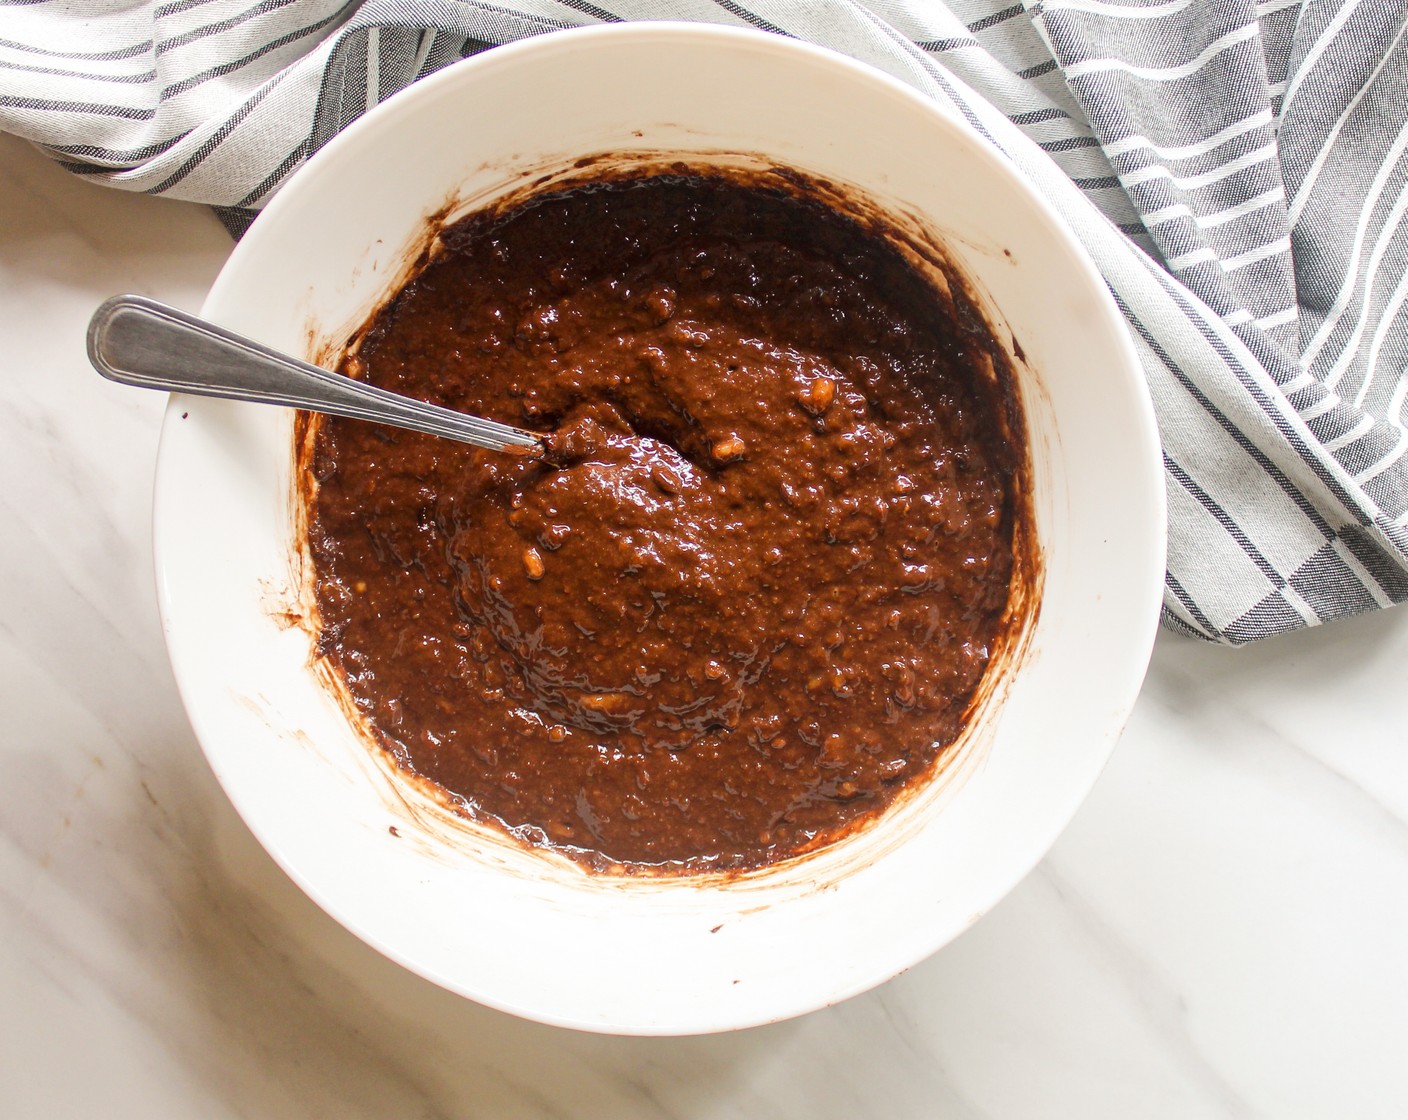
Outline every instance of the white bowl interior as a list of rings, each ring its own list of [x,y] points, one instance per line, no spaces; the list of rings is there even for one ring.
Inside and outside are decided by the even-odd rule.
[[[291,504],[291,415],[277,410],[173,397],[159,455],[156,528],[160,596],[173,665],[197,735],[232,802],[275,859],[326,910],[367,941],[429,979],[487,1004],[550,1023],[628,1033],[693,1033],[781,1020],[860,992],[914,964],[977,920],[1042,857],[1096,778],[1137,695],[1156,627],[1164,558],[1163,488],[1152,412],[1124,329],[1095,270],[1051,211],[980,138],[907,88],[856,63],[779,37],[698,26],[647,24],[565,33],[495,50],[417,84],[338,137],[286,186],[233,254],[203,309],[206,316],[275,347],[311,357],[348,336],[397,283],[433,212],[522,185],[523,168],[560,167],[594,152],[761,153],[816,175],[855,185],[898,209],[925,214],[1000,312],[1028,359],[1021,387],[1032,433],[1036,516],[1045,562],[1043,607],[1020,667],[980,734],[971,774],[908,803],[899,814],[814,860],[739,881],[628,882],[595,876],[456,828],[404,797],[310,668],[309,635],[286,620],[299,595]]]

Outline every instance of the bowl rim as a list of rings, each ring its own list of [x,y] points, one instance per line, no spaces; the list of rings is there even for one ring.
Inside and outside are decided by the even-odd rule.
[[[977,158],[985,160],[1038,210],[1052,235],[1063,244],[1095,298],[1113,344],[1122,351],[1127,370],[1144,386],[1138,358],[1126,325],[1093,262],[1066,221],[1013,164],[958,113],[878,69],[827,48],[753,29],[674,21],[589,26],[550,32],[496,47],[447,66],[382,102],[333,138],[285,183],[235,248],[204,302],[204,308],[217,307],[239,280],[244,260],[262,251],[262,241],[284,211],[298,207],[304,194],[320,189],[320,168],[334,162],[345,149],[361,145],[363,133],[431,98],[470,69],[482,75],[518,64],[521,57],[580,51],[596,41],[659,43],[684,35],[695,42],[809,57],[923,108],[974,139]],[[159,607],[177,686],[204,754],[232,805],[273,859],[319,907],[369,945],[416,974],[482,1004],[545,1023],[584,1030],[626,1034],[694,1034],[743,1028],[778,1021],[834,1004],[881,984],[951,942],[955,932],[936,928],[914,959],[900,968],[885,962],[820,998],[812,992],[769,1015],[674,1030],[618,1024],[609,1027],[568,1014],[552,1014],[483,993],[420,962],[343,913],[339,905],[288,858],[277,841],[251,821],[208,744],[208,728],[174,638],[178,611],[162,573],[172,554],[165,543],[177,528],[163,501],[163,481],[174,468],[168,438],[181,413],[194,405],[188,398],[173,396],[168,406],[157,463],[153,523]],[[1127,720],[1152,652],[1163,594],[1165,511],[1157,427],[1151,399],[1145,387],[1130,418],[1153,455],[1153,482],[1144,519],[1150,529],[1144,553],[1157,557],[1157,576],[1150,565],[1142,627],[1132,641],[1128,680],[1119,683],[1123,716]],[[1066,800],[1058,827],[1031,848],[1031,858],[1013,864],[1008,874],[989,876],[985,897],[969,925],[1003,898],[1040,862],[1090,791],[1115,747],[1117,731],[1104,742],[1100,761],[1087,778],[1063,791]]]

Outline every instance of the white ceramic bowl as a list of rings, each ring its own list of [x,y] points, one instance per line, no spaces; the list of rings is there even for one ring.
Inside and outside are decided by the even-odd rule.
[[[399,280],[430,214],[520,187],[524,173],[600,152],[754,153],[863,190],[896,210],[924,214],[986,294],[1028,357],[1021,385],[1032,436],[1036,523],[1044,556],[1044,599],[1028,650],[971,737],[965,780],[938,780],[873,827],[811,858],[739,880],[628,881],[593,875],[447,819],[408,789],[353,730],[311,666],[309,633],[289,620],[301,611],[289,413],[202,399],[174,398],[163,431],[155,502],[159,591],[173,666],[195,730],[226,792],[262,844],[311,897],[358,936],[421,975],[478,1001],[544,1022],[622,1033],[703,1033],[783,1019],[858,994],[915,964],[975,922],[1036,864],[1074,812],[1104,764],[1139,689],[1156,625],[1164,561],[1163,491],[1153,414],[1124,327],[1091,264],[1051,209],[966,126],[901,84],[857,63],[777,36],[694,25],[639,24],[556,34],[495,50],[419,82],[336,138],[286,185],[236,249],[205,303],[204,315],[283,350],[315,357],[347,337]]]

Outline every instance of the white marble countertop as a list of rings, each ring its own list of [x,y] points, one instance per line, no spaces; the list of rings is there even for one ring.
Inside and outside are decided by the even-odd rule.
[[[135,290],[196,310],[232,245],[208,210],[84,185],[11,137],[0,137],[0,517],[0,684],[4,721],[0,757],[0,1114],[10,1120],[67,1117],[607,1117],[897,1117],[1185,1120],[1222,1117],[1399,1119],[1408,1114],[1408,614],[1402,608],[1232,653],[1161,635],[1145,690],[1108,772],[1048,858],[997,909],[951,946],[877,991],[796,1021],[725,1036],[663,1040],[596,1037],[526,1023],[447,994],[377,955],[321,912],[266,857],[219,791],[181,710],[162,647],[150,564],[150,491],[162,397],[103,383],[86,365],[82,338],[89,313],[108,294]]]

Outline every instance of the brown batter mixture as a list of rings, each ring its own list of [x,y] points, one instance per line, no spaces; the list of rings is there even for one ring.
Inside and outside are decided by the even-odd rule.
[[[311,455],[310,539],[322,625],[320,645],[384,745],[402,765],[440,784],[469,815],[586,861],[692,869],[753,867],[811,849],[850,830],[928,772],[959,732],[1005,621],[1025,458],[1009,438],[1017,407],[991,370],[1001,353],[959,291],[941,297],[886,241],[820,203],[714,176],[679,175],[599,182],[466,219],[442,233],[443,253],[373,320],[345,371],[384,387],[550,434],[546,458],[519,458],[357,421],[324,419]]]

